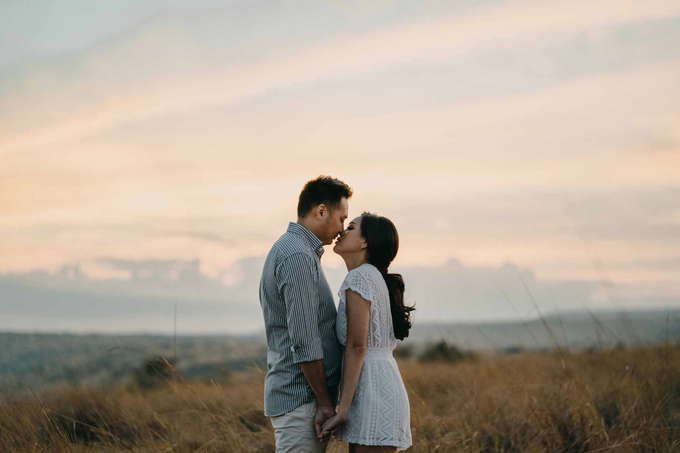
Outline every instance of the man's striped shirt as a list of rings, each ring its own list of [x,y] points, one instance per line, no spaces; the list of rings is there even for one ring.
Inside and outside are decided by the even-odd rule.
[[[259,293],[265,324],[268,349],[268,371],[265,381],[265,415],[272,417],[287,413],[302,405],[315,400],[315,396],[304,375],[299,364],[322,359],[330,396],[335,401],[341,370],[342,350],[336,336],[335,326],[337,310],[320,262],[324,249],[321,241],[309,230],[300,224],[291,222],[285,234],[279,238],[270,251],[264,264]]]

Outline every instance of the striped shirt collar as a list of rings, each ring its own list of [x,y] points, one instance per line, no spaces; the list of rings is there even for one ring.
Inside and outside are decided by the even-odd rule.
[[[305,241],[317,255],[320,259],[323,254],[324,250],[323,245],[320,239],[313,233],[308,229],[300,224],[295,222],[290,222],[288,227],[287,232],[296,234],[302,237]]]

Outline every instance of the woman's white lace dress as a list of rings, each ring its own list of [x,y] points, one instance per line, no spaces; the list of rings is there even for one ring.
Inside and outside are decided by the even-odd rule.
[[[355,444],[393,446],[403,449],[412,445],[410,425],[410,411],[407,393],[396,362],[392,354],[397,342],[394,333],[388,288],[380,271],[371,264],[364,264],[348,273],[339,291],[339,303],[336,327],[338,339],[342,345],[346,347],[347,337],[346,291],[349,287],[371,303],[367,350],[354,396],[349,409],[348,421],[335,432],[338,440]]]

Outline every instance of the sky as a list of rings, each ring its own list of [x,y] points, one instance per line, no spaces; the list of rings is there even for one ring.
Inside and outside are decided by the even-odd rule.
[[[648,309],[680,308],[680,19],[680,3],[671,0],[390,2],[88,1],[0,2],[0,330],[39,331],[170,332],[177,303],[179,332],[251,332],[262,328],[257,288],[264,255],[295,217],[296,198],[305,182],[321,174],[336,176],[354,188],[349,218],[368,210],[393,219],[402,242],[392,269],[405,275],[408,301],[417,305],[417,321],[515,320],[557,310]],[[338,288],[347,269],[328,247],[322,261],[331,287]]]

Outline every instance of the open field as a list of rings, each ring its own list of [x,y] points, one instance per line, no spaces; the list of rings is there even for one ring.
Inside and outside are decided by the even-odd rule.
[[[97,387],[130,383],[146,359],[153,356],[176,357],[175,367],[186,378],[211,378],[218,380],[226,373],[255,366],[262,368],[266,366],[266,349],[263,332],[247,336],[211,335],[180,335],[175,339],[168,335],[139,335],[28,333],[0,332],[0,396],[27,391],[28,385],[37,393],[70,386]],[[404,345],[416,357],[430,344],[443,340],[462,349],[492,354],[516,353],[523,351],[543,351],[558,348],[576,350],[592,348],[604,349],[622,345],[630,346],[680,342],[680,311],[676,310],[639,312],[574,312],[515,322],[438,324],[416,323]]]
[[[465,360],[455,363],[422,363],[412,360],[400,360],[400,367],[410,396],[414,445],[409,452],[680,452],[680,346],[665,345],[654,347],[623,348],[578,352],[527,353]],[[273,432],[262,412],[263,370],[251,369],[211,381],[194,381],[175,375],[163,385],[145,391],[128,385],[96,389],[73,387],[36,396],[23,394],[0,403],[0,450],[11,452],[175,452],[274,452]],[[347,451],[345,445],[333,441],[328,452]]]

